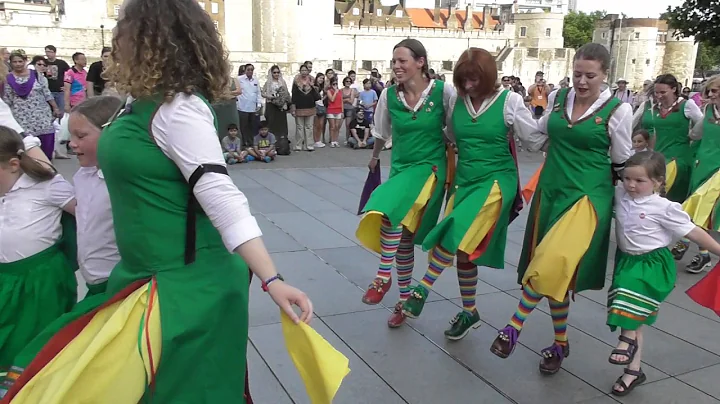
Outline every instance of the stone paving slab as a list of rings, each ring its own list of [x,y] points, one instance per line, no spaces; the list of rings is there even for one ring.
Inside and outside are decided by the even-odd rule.
[[[316,318],[312,326],[350,359],[351,373],[341,387],[335,403],[529,403],[580,403],[589,404],[630,403],[671,404],[720,403],[720,319],[712,312],[696,305],[683,292],[701,277],[681,271],[693,255],[693,249],[679,265],[677,287],[662,306],[656,325],[646,328],[646,349],[643,359],[648,382],[624,400],[607,394],[614,380],[621,374],[621,369],[606,362],[617,337],[605,324],[607,286],[602,291],[586,291],[575,297],[569,317],[569,335],[572,355],[567,359],[563,370],[553,377],[543,377],[538,373],[539,350],[551,343],[552,329],[547,304],[543,302],[528,320],[515,353],[504,361],[488,351],[497,329],[503,327],[516,308],[519,292],[516,271],[527,219],[527,207],[511,225],[505,255],[505,269],[480,268],[478,303],[483,325],[458,343],[444,340],[443,331],[461,307],[455,270],[451,267],[437,282],[422,316],[401,329],[391,330],[384,324],[398,296],[395,284],[382,304],[375,306],[362,305],[360,298],[377,269],[378,255],[361,247],[354,236],[359,217],[354,215],[367,171],[369,152],[327,148],[280,157],[272,164],[254,163],[231,166],[230,175],[247,197],[264,235],[264,240],[279,269],[289,281],[305,290],[313,300]],[[278,309],[254,281],[251,289],[249,358],[251,387],[256,403],[308,403],[307,395],[294,367],[283,346]],[[534,173],[543,158],[521,152],[520,176],[524,182]],[[424,275],[427,254],[417,247],[414,283]],[[74,160],[57,162],[59,171],[70,179],[77,166]],[[608,259],[608,279],[612,277],[613,241]],[[387,178],[390,169],[383,165],[383,178]]]

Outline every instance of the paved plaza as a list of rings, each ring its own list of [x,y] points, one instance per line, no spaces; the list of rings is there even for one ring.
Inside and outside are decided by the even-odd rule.
[[[562,372],[548,378],[538,373],[539,351],[553,342],[552,326],[546,301],[529,317],[514,354],[508,359],[500,359],[489,351],[490,344],[514,312],[520,292],[515,276],[528,209],[510,226],[504,270],[481,268],[477,304],[483,324],[458,343],[444,340],[443,332],[462,305],[454,268],[448,268],[436,284],[421,317],[398,329],[389,329],[385,323],[398,296],[396,284],[380,306],[363,305],[361,295],[376,273],[379,257],[360,246],[354,235],[359,219],[356,213],[371,151],[325,148],[312,153],[303,152],[281,157],[276,162],[242,164],[229,168],[232,179],[247,196],[278,269],[287,280],[310,295],[315,308],[314,328],[349,359],[351,371],[341,387],[334,403],[342,404],[539,403],[570,403],[601,404],[619,402],[607,394],[623,368],[609,364],[607,358],[618,337],[606,327],[606,290],[581,293],[570,306],[569,333],[572,355],[565,360]],[[645,330],[644,370],[649,380],[620,402],[660,404],[671,403],[693,404],[720,403],[720,317],[690,301],[684,291],[700,278],[679,270],[677,287],[662,307],[656,325]],[[304,387],[284,347],[278,309],[255,282],[251,288],[249,361],[251,391],[257,404],[309,403]],[[526,181],[542,161],[539,155],[521,154],[521,178]],[[427,255],[417,248],[414,280],[421,279],[427,264]],[[72,160],[58,162],[60,171],[70,179],[77,163]],[[386,177],[389,153],[382,153],[383,173]],[[612,260],[608,261],[608,280],[612,270]]]

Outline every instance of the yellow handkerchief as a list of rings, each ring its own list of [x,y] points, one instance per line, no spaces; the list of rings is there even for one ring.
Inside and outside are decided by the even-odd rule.
[[[287,350],[304,382],[311,404],[331,404],[343,380],[350,372],[348,358],[331,346],[326,340],[307,324],[301,322],[297,325],[283,312],[281,312],[281,322]]]

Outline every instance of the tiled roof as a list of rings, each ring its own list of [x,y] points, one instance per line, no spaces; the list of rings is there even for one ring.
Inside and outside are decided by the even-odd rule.
[[[434,18],[434,9],[418,8],[406,8],[405,10],[410,19],[413,26],[421,28],[447,28],[448,12],[446,8],[439,10],[440,14],[440,19],[439,23],[435,23]],[[471,16],[473,29],[482,29],[483,14],[482,12],[473,12]],[[467,14],[465,10],[454,10],[455,16],[458,20],[459,27],[462,28],[465,22]]]

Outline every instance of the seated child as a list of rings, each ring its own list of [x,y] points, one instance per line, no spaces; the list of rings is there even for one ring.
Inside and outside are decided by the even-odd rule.
[[[365,112],[361,109],[357,111],[356,116],[350,123],[349,127],[350,131],[347,144],[354,149],[372,147],[374,143],[374,139],[370,134],[370,124],[369,120],[365,119]]]
[[[644,129],[639,129],[635,131],[632,137],[633,147],[633,154],[640,152],[649,150],[649,143],[650,135],[648,131]]]
[[[259,133],[255,136],[253,147],[247,149],[248,154],[249,152],[248,161],[251,161],[256,159],[268,163],[274,159],[276,155],[275,144],[276,140],[274,134],[270,133],[267,125],[267,121],[261,121],[259,129]]]
[[[238,136],[238,128],[236,124],[233,123],[229,124],[227,129],[228,135],[222,139],[222,146],[226,163],[231,164],[229,165],[245,162],[248,155],[247,151],[242,150],[242,141]]]
[[[377,93],[372,89],[372,85],[369,79],[364,79],[363,84],[364,90],[359,93],[359,101],[361,108],[365,113],[365,119],[371,123],[373,118],[373,113],[378,101],[378,97]]]

